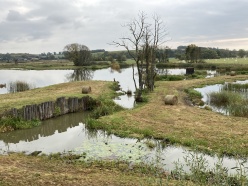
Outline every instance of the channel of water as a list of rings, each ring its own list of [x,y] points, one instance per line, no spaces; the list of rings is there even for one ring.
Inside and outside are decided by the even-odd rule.
[[[79,154],[86,154],[86,160],[94,158],[99,159],[106,159],[125,160],[131,162],[141,162],[154,164],[158,163],[163,166],[164,169],[169,171],[175,168],[174,162],[178,161],[185,165],[184,157],[193,155],[187,148],[171,146],[162,147],[160,142],[153,139],[152,143],[156,144],[155,148],[150,149],[146,144],[147,139],[140,141],[136,139],[125,138],[121,138],[114,135],[108,135],[103,131],[91,131],[86,128],[84,124],[85,118],[87,118],[87,113],[74,113],[43,121],[41,126],[25,130],[19,130],[0,134],[0,152],[2,155],[11,151],[16,152],[25,152],[28,154],[34,151],[41,151],[46,154],[61,152],[69,152]],[[120,82],[120,84],[123,90],[129,89],[134,91],[134,87],[132,79],[132,71],[131,67],[126,69],[121,69],[121,72],[114,71],[110,69],[106,69],[94,71],[84,71],[70,70],[62,71],[58,70],[52,71],[30,71],[8,70],[1,70],[0,75],[1,83],[18,80],[23,80],[27,82],[32,83],[39,87],[70,81],[87,80],[91,79],[96,80],[104,80],[113,81],[113,79]],[[235,170],[230,168],[237,166],[238,160],[226,158],[225,156],[222,161],[224,166],[230,170],[229,173],[235,173]],[[209,162],[209,168],[213,168],[218,161],[218,158],[198,153],[198,156],[202,156]],[[127,100],[121,99],[116,101],[124,104],[128,108],[132,108],[134,103],[134,99],[124,95]],[[188,167],[183,166],[187,171]]]
[[[210,156],[199,153],[196,154],[186,148],[173,146],[162,146],[160,142],[156,140],[146,139],[140,141],[136,139],[128,138],[121,138],[112,134],[110,135],[101,130],[95,131],[88,130],[85,126],[84,122],[87,117],[88,113],[73,113],[51,119],[42,122],[42,125],[31,129],[14,131],[6,133],[0,133],[0,153],[5,154],[9,152],[24,152],[28,155],[34,151],[41,151],[45,154],[55,153],[59,152],[64,153],[68,152],[78,154],[84,154],[86,158],[81,158],[86,161],[94,159],[101,160],[123,160],[131,163],[145,163],[154,165],[157,164],[164,168],[165,170],[170,171],[175,169],[175,162],[180,162],[182,165],[185,164],[185,157],[195,156],[204,158],[208,163],[209,169],[212,169],[219,160],[216,156]],[[231,175],[237,172],[231,169],[237,165],[239,161],[225,157],[222,160],[223,166],[228,168]],[[156,146],[153,148],[148,148],[146,141],[152,142]],[[187,171],[188,167],[184,166],[185,171]]]

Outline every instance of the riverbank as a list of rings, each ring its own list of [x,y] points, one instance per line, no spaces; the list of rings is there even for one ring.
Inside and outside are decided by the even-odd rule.
[[[75,161],[76,156],[68,156],[60,159],[59,156],[54,155],[48,156],[28,156],[21,154],[10,154],[5,156],[0,156],[0,185],[4,186],[11,185],[49,185],[72,185],[89,186],[87,185],[96,186],[111,185],[116,186],[120,185],[125,186],[138,186],[142,185],[147,186],[156,186],[162,184],[173,186],[176,185],[186,185],[191,186],[198,185],[189,181],[183,180],[177,180],[169,178],[166,172],[158,174],[156,171],[145,167],[141,167],[137,166],[131,167],[126,162],[109,162],[105,161],[85,162],[81,162]]]
[[[85,86],[90,86],[92,91],[87,95],[89,95],[93,98],[96,98],[100,96],[106,96],[109,98],[113,97],[114,93],[113,89],[108,88],[113,84],[113,82],[101,81],[75,81],[77,82],[73,82],[58,84],[41,88],[38,88],[22,92],[5,94],[0,94],[0,113],[1,113],[12,108],[20,108],[23,106],[33,104],[37,104],[48,101],[55,101],[57,98],[62,97],[81,97],[86,94],[82,94],[82,87]]]
[[[75,66],[73,62],[68,60],[43,60],[34,62],[33,61],[27,62],[21,62],[17,64],[16,64],[12,62],[11,63],[3,62],[0,63],[0,69],[14,69],[33,70],[60,70],[73,69],[71,70],[83,68],[90,69],[100,69],[110,67],[110,65],[111,63],[107,61],[94,62],[93,61],[91,65],[87,66]]]
[[[40,123],[38,119],[43,118],[43,119],[61,115],[67,113],[74,112],[77,110],[86,110],[94,106],[94,103],[90,103],[91,98],[95,101],[98,100],[103,104],[105,99],[110,100],[115,96],[114,86],[118,84],[113,82],[99,81],[86,81],[82,82],[78,81],[74,82],[58,84],[42,88],[38,88],[22,92],[6,94],[1,94],[0,97],[0,132],[4,132],[19,129],[25,129],[34,127],[39,125]],[[82,94],[82,87],[91,87],[91,92],[88,94]],[[91,97],[89,98],[85,97],[86,95]],[[29,118],[27,122],[25,118]],[[15,117],[20,116],[22,117]]]
[[[247,133],[248,129],[248,122],[247,118],[226,116],[214,112],[189,105],[185,99],[187,95],[184,90],[193,87],[197,87],[209,84],[222,83],[226,81],[232,81],[240,79],[247,79],[247,76],[222,76],[214,78],[179,81],[157,81],[155,91],[148,95],[149,102],[132,110],[126,110],[107,116],[101,118],[97,120],[90,121],[88,125],[125,137],[138,137],[136,138],[151,137],[161,139],[168,143],[177,144],[190,147],[192,149],[199,150],[211,154],[215,154],[233,156],[239,156],[248,157],[248,137]],[[173,94],[178,96],[180,102],[176,105],[165,105],[163,101],[163,97],[168,94]]]
[[[97,119],[89,119],[88,126],[92,128],[107,130],[109,132],[125,137],[137,137],[135,138],[151,137],[164,140],[165,142],[173,144],[178,144],[208,153],[213,154],[248,157],[248,137],[247,133],[248,129],[248,123],[247,118],[226,116],[207,110],[191,106],[184,100],[187,96],[185,90],[193,87],[197,87],[211,84],[222,83],[226,81],[233,81],[239,79],[247,79],[247,76],[222,76],[208,79],[198,79],[182,81],[157,81],[155,91],[148,95],[148,103],[140,104],[135,108],[131,110],[125,110]],[[0,95],[0,113],[13,108],[20,108],[26,105],[37,104],[48,101],[54,101],[60,97],[81,97],[84,95],[81,92],[83,86],[91,86],[92,91],[89,95],[93,98],[99,98],[106,101],[111,100],[115,94],[114,90],[109,88],[114,83],[101,81],[85,81],[83,82],[74,82],[59,84],[18,93]],[[168,94],[173,94],[177,95],[179,99],[179,104],[172,106],[164,105],[163,97]],[[114,106],[108,103],[102,108],[97,108],[94,114],[96,118],[106,114]]]
[[[201,79],[169,82],[167,81],[157,81],[155,91],[148,95],[148,102],[139,105],[133,109],[116,112],[110,115],[102,117],[96,120],[89,120],[97,125],[92,126],[88,123],[89,127],[99,128],[118,135],[141,138],[146,137],[152,137],[161,139],[167,143],[176,143],[213,154],[215,153],[239,156],[247,156],[247,138],[248,125],[247,118],[229,117],[188,105],[185,101],[186,94],[184,90],[189,88],[235,80],[236,79],[247,79],[247,76],[223,76],[209,79]],[[80,185],[160,185],[161,183],[171,185],[194,185],[192,182],[186,181],[188,178],[163,172],[158,174],[159,169],[153,169],[150,167],[142,167],[122,162],[102,161],[84,162],[73,161],[78,158],[73,155],[69,155],[63,158],[59,155],[54,154],[46,156],[26,156],[22,154],[10,154],[5,156],[0,156],[0,185],[27,185],[35,183],[35,185],[53,184]],[[113,83],[100,81],[88,81],[84,82],[77,82],[65,83],[32,90],[26,92],[6,95],[0,95],[0,105],[4,105],[15,104],[15,100],[20,106],[23,104],[33,104],[33,101],[44,101],[54,99],[61,96],[82,96],[81,91],[82,86],[91,86],[93,92],[89,95],[95,98],[103,97],[101,99],[111,100],[114,92],[110,87]],[[179,97],[179,101],[178,105],[171,106],[163,104],[163,96],[167,94],[174,94]],[[200,185],[197,181],[195,185]],[[207,177],[213,176],[206,174]],[[6,99],[7,103],[3,103]]]

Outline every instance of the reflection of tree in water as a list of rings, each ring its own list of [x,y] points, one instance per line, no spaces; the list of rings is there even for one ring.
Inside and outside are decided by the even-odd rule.
[[[115,70],[116,71],[118,72],[121,73],[121,69],[119,63],[115,62],[111,63],[110,73],[111,72],[112,74]]]
[[[30,129],[24,130],[18,130],[7,133],[0,133],[0,141],[2,141],[5,143],[20,143],[18,142],[23,141],[30,142],[38,139],[41,137],[47,137],[53,135],[57,131],[59,134],[68,130],[68,128],[72,128],[79,125],[80,122],[84,122],[84,121],[87,117],[87,113],[70,113],[72,114],[68,114],[51,119],[42,122],[41,126]]]
[[[169,69],[164,69],[166,68],[161,69],[160,68],[156,69],[157,74],[162,75],[168,75],[169,73]]]
[[[82,81],[91,80],[93,78],[94,72],[92,70],[86,69],[75,69],[74,72],[68,75],[67,76],[68,81]]]

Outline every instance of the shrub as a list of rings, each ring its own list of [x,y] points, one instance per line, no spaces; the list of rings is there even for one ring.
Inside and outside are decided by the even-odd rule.
[[[155,79],[157,81],[178,81],[183,80],[186,78],[184,76],[180,75],[157,75]]]
[[[215,106],[221,108],[225,108],[228,114],[230,115],[244,117],[248,117],[248,100],[245,98],[240,94],[236,92],[226,91],[223,91],[219,92],[214,92],[209,94],[210,103]]]
[[[102,116],[109,115],[117,111],[119,111],[123,109],[122,107],[118,105],[112,100],[103,98],[104,97],[102,97],[97,100],[97,104],[95,105],[97,105],[93,110],[91,116],[92,117],[97,119],[98,118]]]
[[[10,82],[9,85],[8,90],[10,93],[21,92],[32,89],[33,88],[35,87],[33,86],[32,85],[27,83],[28,82],[20,81],[16,81],[14,82]]]

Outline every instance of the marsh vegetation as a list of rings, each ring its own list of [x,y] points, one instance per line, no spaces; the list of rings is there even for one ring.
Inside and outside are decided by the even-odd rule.
[[[10,82],[8,85],[8,92],[11,93],[21,92],[29,90],[35,88],[35,85],[30,84],[24,81],[22,81],[16,80],[18,81]]]
[[[2,101],[0,105],[0,110],[4,110],[10,108],[14,105],[20,107],[25,104],[37,103],[43,101],[55,99],[59,96],[81,96],[81,86],[92,86],[92,91],[91,96],[98,99],[98,106],[92,113],[94,117],[88,120],[87,125],[92,131],[96,131],[100,128],[108,134],[115,134],[121,137],[130,137],[138,139],[148,138],[145,145],[150,149],[156,149],[156,144],[151,140],[152,138],[159,139],[165,142],[165,147],[169,144],[179,144],[201,152],[205,152],[209,154],[217,154],[222,156],[226,155],[234,157],[247,157],[247,120],[243,118],[236,118],[223,116],[210,111],[200,109],[185,104],[185,97],[189,96],[191,100],[196,99],[201,100],[201,94],[193,89],[194,87],[203,86],[209,84],[214,84],[226,81],[232,81],[236,79],[246,79],[246,76],[221,76],[210,79],[192,79],[172,81],[156,81],[154,92],[149,94],[145,94],[147,102],[137,105],[133,110],[126,110],[116,105],[113,101],[114,93],[109,87],[117,87],[115,83],[93,81],[89,81],[81,82],[89,77],[100,78],[96,73],[75,70],[70,72],[67,77],[74,81],[76,79],[81,81],[54,85],[25,92],[21,92],[11,95],[1,95]],[[129,176],[128,171],[141,172],[143,176],[148,177],[148,181],[142,177],[139,183],[149,183],[158,185],[170,183],[175,185],[188,183],[188,185],[209,185],[232,184],[241,185],[247,183],[247,176],[243,175],[247,169],[241,166],[247,165],[241,161],[240,167],[233,169],[236,171],[235,175],[227,175],[227,171],[223,165],[217,164],[215,168],[210,168],[208,163],[203,159],[194,155],[186,157],[188,165],[178,163],[173,173],[171,174],[165,171],[161,171],[161,167],[164,163],[158,158],[156,162],[149,165],[131,163],[115,161],[101,161],[95,160],[91,162],[75,162],[76,165],[81,164],[88,163],[87,166],[97,171],[94,166],[114,171],[116,167],[121,166],[120,176]],[[110,73],[107,80],[113,81],[117,74],[122,74],[123,81],[129,81],[123,77],[131,77],[132,73],[130,74],[127,69],[122,69],[121,73],[107,69],[101,70]],[[164,105],[162,99],[165,94],[174,94],[178,96],[178,104],[175,106]],[[64,155],[50,155],[51,159],[57,161],[56,157],[65,163],[69,162],[74,164],[73,155],[68,158],[63,159]],[[247,92],[244,84],[242,88],[235,85],[235,92]],[[111,147],[109,152],[116,150],[111,146],[109,141],[105,140],[104,147]],[[86,157],[90,157],[90,154],[82,152],[80,158]],[[188,167],[192,172],[186,172],[179,167]],[[124,87],[127,83],[126,90],[133,90],[132,87],[128,87],[129,82],[120,86]],[[199,75],[206,76],[206,71],[203,72],[195,72]],[[76,128],[71,128],[70,131],[76,130]],[[140,175],[138,176],[131,179],[138,179]],[[237,103],[240,98],[235,98]],[[225,89],[230,89],[230,85]],[[38,162],[40,157],[36,157]],[[53,160],[49,162],[53,165]],[[122,167],[128,167],[126,170]],[[37,126],[35,122],[33,126]],[[125,157],[129,159],[129,155]]]
[[[248,117],[248,106],[247,108],[248,102],[247,89],[248,84],[236,83],[224,83],[226,84],[220,86],[219,90],[213,91],[209,90],[209,94],[208,92],[207,95],[206,104],[213,108],[213,110],[217,110],[227,115],[237,116],[242,117]]]

